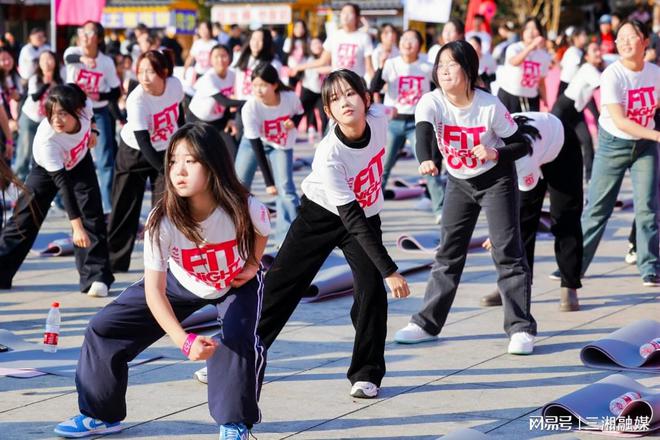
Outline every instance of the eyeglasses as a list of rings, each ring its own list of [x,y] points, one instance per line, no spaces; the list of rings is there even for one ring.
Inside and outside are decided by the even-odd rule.
[[[85,36],[90,38],[96,35],[97,34],[93,31],[92,30],[86,31],[83,29],[78,29],[78,31],[77,32],[79,36]]]
[[[641,39],[639,35],[630,35],[632,36],[624,37],[618,37],[615,41],[616,44],[620,44],[626,42],[630,43],[634,43],[640,40]]]
[[[450,62],[445,65],[443,64],[438,64],[437,69],[439,70],[443,70],[447,69],[450,70],[454,70],[460,67],[460,64],[455,62]]]

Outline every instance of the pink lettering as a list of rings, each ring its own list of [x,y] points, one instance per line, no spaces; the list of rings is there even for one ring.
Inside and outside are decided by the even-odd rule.
[[[339,45],[337,51],[337,64],[338,68],[343,68],[350,69],[354,68],[356,64],[358,45],[352,44],[343,43]]]
[[[181,265],[186,272],[200,281],[219,290],[228,287],[230,283],[242,269],[241,261],[238,256],[236,239],[216,244],[207,244],[201,247],[186,249],[182,249],[180,256]]]
[[[399,78],[398,89],[398,102],[403,105],[416,105],[422,95],[422,88],[424,77],[420,76],[404,76]]]
[[[478,159],[471,153],[471,149],[481,143],[480,139],[480,135],[486,131],[486,128],[482,126],[476,127],[465,127],[449,125],[445,125],[444,128],[438,126],[438,133],[442,132],[442,138],[438,138],[438,143],[441,153],[445,156],[448,166],[454,169],[458,169],[465,167],[472,169],[476,168],[478,165],[482,165],[485,161]],[[458,148],[452,146],[457,144]]]
[[[64,166],[66,170],[72,169],[79,161],[79,160],[87,150],[87,146],[89,141],[90,135],[88,131],[81,141],[75,147],[70,150],[68,154],[68,158],[65,163]]]
[[[366,168],[360,171],[356,176],[352,183],[354,192],[357,200],[362,208],[368,207],[374,204],[378,199],[381,189],[381,185],[383,168],[382,159],[385,153],[384,147],[371,159]]]
[[[153,131],[151,137],[152,142],[163,141],[167,141],[174,132],[175,131],[179,112],[178,107],[178,103],[175,103],[168,107],[167,107],[160,112],[153,115]]]
[[[288,135],[288,131],[283,127],[284,122],[288,120],[290,116],[286,115],[278,118],[274,120],[268,120],[264,121],[264,136],[267,141],[280,145],[285,146],[287,142]]]
[[[76,84],[80,86],[82,90],[89,94],[99,93],[100,81],[104,73],[91,71],[85,69],[81,69],[78,74],[75,80]]]
[[[540,77],[540,63],[532,61],[524,60],[522,64],[523,74],[521,82],[521,86],[529,88],[533,88],[537,87]]]
[[[637,89],[628,90],[628,96],[626,110],[626,116],[640,125],[646,127],[654,117],[656,109],[656,104],[655,89],[652,87],[644,87]]]

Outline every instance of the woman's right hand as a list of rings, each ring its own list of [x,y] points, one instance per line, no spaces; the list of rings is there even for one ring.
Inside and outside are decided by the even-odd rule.
[[[397,272],[395,272],[389,276],[385,278],[385,282],[391,291],[394,298],[405,298],[409,296],[410,292],[408,284],[405,278]]]
[[[73,230],[72,239],[73,243],[76,247],[83,248],[87,248],[91,245],[91,241],[86,231],[82,228],[74,228]]]
[[[266,193],[270,195],[277,195],[278,193],[276,186],[269,186],[267,187],[266,188]]]
[[[438,175],[439,171],[435,164],[432,160],[427,160],[421,163],[420,164],[418,170],[421,175],[429,175],[434,176]]]
[[[219,345],[217,341],[211,338],[204,336],[198,335],[195,339],[191,347],[187,358],[193,361],[206,360],[212,356]]]

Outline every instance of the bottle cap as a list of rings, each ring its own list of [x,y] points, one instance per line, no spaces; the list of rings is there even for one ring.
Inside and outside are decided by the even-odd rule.
[[[60,303],[58,302],[53,302],[51,306],[57,308],[61,307],[60,306]]]

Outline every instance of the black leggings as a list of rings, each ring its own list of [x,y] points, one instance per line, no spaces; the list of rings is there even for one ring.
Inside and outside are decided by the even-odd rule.
[[[538,112],[540,109],[540,98],[539,96],[532,98],[521,97],[513,95],[500,88],[497,95],[498,97],[510,113],[529,112]]]
[[[303,109],[306,116],[308,128],[314,126],[319,134],[325,133],[326,128],[328,123],[328,119],[323,109],[322,99],[321,95],[303,87],[300,98]],[[318,127],[314,109],[318,109],[320,116],[322,126]]]
[[[224,142],[225,146],[231,157],[235,160],[236,155],[237,151],[237,145],[235,139],[228,133],[224,131],[227,125],[228,118],[224,117],[214,121],[204,121],[200,119],[196,116],[189,110],[186,115],[186,122],[204,122],[214,127],[218,132],[221,138]]]

